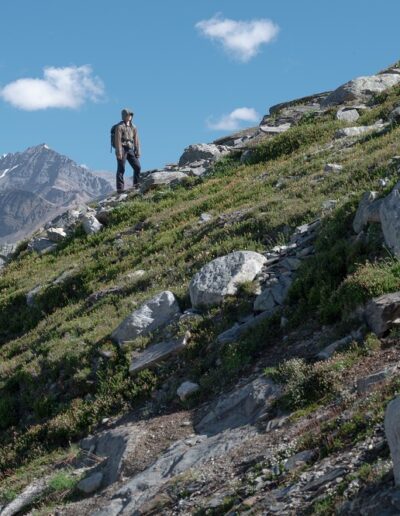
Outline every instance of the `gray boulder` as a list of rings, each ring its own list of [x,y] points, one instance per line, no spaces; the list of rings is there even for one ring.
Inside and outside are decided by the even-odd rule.
[[[385,294],[370,301],[367,305],[364,313],[366,322],[372,331],[378,336],[382,336],[394,326],[400,324],[400,292],[393,292],[395,293]]]
[[[389,116],[389,120],[393,123],[396,124],[400,123],[400,106],[399,106],[392,111]]]
[[[206,144],[196,144],[188,146],[184,151],[179,161],[179,166],[184,166],[200,160],[215,160],[229,153],[230,151],[229,147],[222,145],[210,144]]]
[[[379,215],[386,244],[397,256],[400,256],[400,195],[399,191],[400,183],[398,183],[389,195],[382,199],[379,209]]]
[[[347,102],[362,101],[360,102],[368,101],[374,94],[382,92],[400,83],[400,75],[393,73],[388,73],[376,75],[359,77],[346,83],[335,90],[322,101],[321,105],[325,107],[328,106],[342,104]]]
[[[34,251],[41,255],[52,251],[56,249],[57,247],[56,243],[45,237],[37,237],[30,241],[27,248],[30,251]]]
[[[386,409],[384,422],[385,432],[389,445],[393,466],[393,471],[396,485],[400,486],[400,397],[395,397],[388,405]]]
[[[52,227],[48,229],[47,230],[47,236],[49,240],[56,243],[60,242],[65,239],[67,235],[64,229],[59,227]]]
[[[226,295],[235,295],[240,284],[247,281],[253,281],[262,268],[267,259],[261,254],[251,251],[236,251],[227,255],[215,259],[203,267],[192,279],[189,286],[190,297],[193,307],[197,307],[213,305],[221,303]]]
[[[158,171],[149,174],[145,176],[142,182],[140,187],[142,192],[146,192],[152,188],[162,185],[169,185],[172,183],[178,183],[182,181],[188,177],[188,175],[182,172],[176,171],[177,172],[163,171]]]
[[[87,494],[93,493],[94,491],[98,490],[102,483],[103,477],[103,473],[99,471],[99,472],[94,473],[83,479],[77,484],[77,488],[84,493]]]
[[[380,207],[381,201],[377,200],[378,192],[372,191],[367,191],[362,197],[357,210],[355,217],[353,221],[353,228],[356,234],[360,233],[365,226],[370,222],[380,222]]]
[[[343,109],[339,109],[335,117],[339,120],[347,122],[355,122],[360,116],[357,110],[355,109],[341,108]]]
[[[178,303],[173,293],[169,291],[163,291],[146,302],[138,309],[132,312],[113,332],[111,336],[114,341],[120,345],[132,341],[139,336],[148,334],[167,324],[173,318],[181,313]]]
[[[82,218],[82,223],[84,230],[87,235],[91,235],[96,233],[102,230],[103,226],[97,219],[95,215],[92,213],[86,213]]]
[[[186,381],[181,384],[177,390],[177,394],[181,400],[182,401],[184,401],[189,397],[200,389],[200,386],[196,383],[190,381]]]

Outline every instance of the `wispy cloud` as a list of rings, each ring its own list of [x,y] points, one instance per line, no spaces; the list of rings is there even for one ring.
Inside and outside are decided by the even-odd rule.
[[[242,62],[246,62],[253,58],[259,51],[261,45],[270,43],[277,35],[280,29],[277,24],[268,19],[258,19],[247,21],[237,21],[230,19],[221,17],[221,15],[216,15],[210,19],[201,21],[196,24],[196,28],[206,37],[222,44],[223,48],[232,56]]]
[[[207,119],[207,125],[209,129],[216,130],[232,131],[240,129],[242,122],[255,122],[260,119],[260,115],[252,108],[243,107],[233,110],[230,114],[222,115],[218,120],[213,120],[211,117]]]
[[[0,97],[5,101],[17,108],[29,111],[40,110],[50,108],[69,108],[74,109],[79,108],[86,100],[97,101],[104,95],[104,85],[100,78],[93,75],[92,68],[88,65],[82,66],[73,66],[61,68],[49,67],[44,68],[43,78],[22,78],[8,84],[0,89]]]

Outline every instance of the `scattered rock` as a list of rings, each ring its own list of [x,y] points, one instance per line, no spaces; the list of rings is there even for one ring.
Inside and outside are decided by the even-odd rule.
[[[153,344],[149,346],[142,352],[137,355],[132,361],[130,365],[129,371],[131,375],[136,373],[146,368],[149,368],[168,358],[173,355],[183,351],[186,347],[190,334],[188,331],[184,336],[175,340]]]
[[[322,203],[322,209],[327,210],[331,210],[335,208],[337,204],[337,201],[335,200],[327,200]]]
[[[382,92],[394,86],[400,82],[400,77],[398,74],[390,73],[384,74],[359,77],[348,82],[338,88],[329,95],[322,101],[321,105],[325,107],[333,105],[342,104],[346,102],[357,101],[368,101],[374,94]]]
[[[343,166],[338,164],[333,163],[329,163],[325,165],[324,170],[324,171],[328,173],[333,172],[339,172],[343,170]]]
[[[335,138],[356,137],[361,136],[365,134],[372,133],[383,129],[387,126],[384,124],[379,122],[369,126],[359,126],[342,128],[337,130],[335,134]]]
[[[86,494],[90,494],[98,490],[101,485],[103,478],[103,473],[101,472],[96,472],[87,477],[83,479],[77,484],[77,488],[82,492]]]
[[[297,467],[303,465],[312,460],[316,457],[316,450],[305,450],[300,452],[299,452],[292,456],[287,459],[284,464],[285,471],[291,471]]]
[[[382,370],[357,380],[356,385],[357,390],[360,394],[368,392],[375,385],[384,381],[395,373],[395,368],[391,368],[386,368]]]
[[[339,120],[347,122],[354,122],[358,120],[360,116],[358,111],[356,109],[352,108],[348,108],[344,107],[344,108],[339,109],[335,117]]]
[[[254,423],[261,414],[269,407],[280,391],[280,388],[268,378],[260,377],[247,384],[242,387],[234,389],[230,393],[223,395],[206,409],[206,413],[195,426],[197,432],[202,434],[213,435],[230,428],[234,428],[248,424]]]
[[[181,384],[177,390],[177,394],[181,400],[182,401],[184,401],[189,397],[200,389],[200,386],[196,383],[190,381],[186,381]]]
[[[212,305],[221,303],[224,297],[228,295],[234,295],[241,283],[248,281],[253,281],[256,276],[261,270],[266,258],[261,254],[251,251],[235,251],[225,256],[217,258],[204,266],[192,279],[189,286],[190,296],[193,308],[204,306]]]
[[[378,192],[370,191],[365,193],[362,197],[357,210],[353,223],[353,228],[356,234],[361,232],[366,225],[370,222],[380,222],[380,207],[381,201],[377,200]]]
[[[152,188],[157,186],[164,185],[169,185],[173,183],[178,183],[186,179],[188,175],[182,172],[177,171],[175,172],[157,171],[146,176],[141,183],[140,187],[142,192],[146,192]]]
[[[383,336],[386,333],[394,326],[398,325],[400,322],[400,292],[394,292],[396,293],[385,294],[370,301],[367,305],[364,313],[366,321],[371,330],[379,337]]]
[[[102,230],[103,226],[97,219],[95,215],[92,213],[86,213],[82,218],[82,223],[84,230],[87,235],[91,235],[96,233]]]
[[[36,237],[28,244],[27,249],[30,251],[34,251],[41,255],[45,254],[54,250],[57,248],[57,244],[50,240],[50,239],[43,237]]]
[[[222,333],[218,335],[217,340],[220,344],[224,344],[236,341],[247,331],[259,325],[263,320],[267,319],[273,315],[275,307],[275,303],[272,308],[262,312],[255,316],[252,316],[242,324],[237,323],[232,327]]]
[[[350,342],[356,341],[358,342],[362,340],[363,334],[362,329],[357,329],[359,330],[353,332],[349,335],[342,338],[334,342],[327,346],[317,354],[317,358],[321,360],[326,360],[331,358],[335,352],[339,351],[352,343]]]
[[[26,294],[26,300],[27,306],[32,307],[35,305],[35,300],[38,294],[42,291],[44,287],[42,285],[38,285]]]
[[[179,166],[181,167],[203,159],[214,160],[225,155],[230,152],[229,147],[223,145],[209,144],[195,144],[187,147],[184,151],[182,155],[179,160]]]
[[[58,243],[65,239],[68,236],[63,228],[56,228],[52,227],[52,228],[47,229],[47,236],[50,241]]]
[[[260,130],[265,133],[274,135],[275,134],[280,134],[284,132],[285,132],[291,128],[291,124],[290,123],[286,123],[281,125],[276,126],[264,125],[260,125]]]
[[[111,338],[121,346],[130,341],[132,341],[139,336],[148,334],[156,330],[170,322],[173,318],[181,313],[178,303],[173,293],[169,291],[163,291],[152,298],[145,303],[138,309],[132,312],[113,332]]]

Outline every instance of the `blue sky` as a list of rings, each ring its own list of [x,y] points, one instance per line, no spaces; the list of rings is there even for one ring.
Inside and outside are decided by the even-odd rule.
[[[2,28],[0,34],[0,113],[1,128],[0,153],[21,151],[29,146],[43,143],[81,163],[98,170],[115,170],[115,159],[109,148],[109,128],[120,119],[120,109],[125,106],[133,108],[142,144],[142,169],[154,168],[177,161],[184,147],[191,143],[207,142],[231,132],[230,128],[256,125],[272,104],[313,93],[331,89],[356,76],[371,74],[400,59],[398,29],[400,2],[396,0],[365,1],[361,0],[210,0],[127,0],[118,3],[102,0],[16,0],[1,4]]]

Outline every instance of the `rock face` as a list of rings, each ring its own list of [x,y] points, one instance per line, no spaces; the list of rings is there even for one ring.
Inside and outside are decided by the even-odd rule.
[[[197,161],[206,159],[207,160],[215,160],[222,156],[226,154],[230,151],[229,147],[223,145],[209,144],[195,144],[187,147],[180,158],[179,162],[179,166],[184,166]]]
[[[16,242],[24,238],[46,222],[71,206],[105,195],[113,189],[106,180],[96,176],[86,168],[78,165],[70,159],[59,154],[44,144],[29,148],[22,152],[0,156],[0,242]]]
[[[384,424],[386,435],[388,442],[393,463],[393,471],[396,485],[400,486],[400,397],[397,397],[390,402],[386,408]]]
[[[133,340],[139,336],[148,334],[158,329],[171,321],[172,318],[180,314],[180,309],[176,299],[173,293],[169,291],[163,291],[155,296],[145,303],[138,309],[134,311],[116,328],[112,334],[112,339],[120,345]]]
[[[239,389],[234,389],[229,393],[221,397],[213,404],[207,408],[207,412],[196,425],[196,431],[202,434],[213,435],[230,428],[235,428],[245,424],[249,424],[256,420],[265,409],[269,407],[280,391],[277,385],[269,379],[265,378],[257,378],[257,379],[245,385]]]
[[[394,292],[396,293],[385,294],[370,301],[365,310],[365,318],[368,325],[375,334],[379,336],[382,336],[395,325],[400,324],[400,292]]]
[[[193,278],[190,283],[189,288],[190,296],[193,307],[213,305],[221,303],[225,296],[235,294],[240,284],[247,281],[253,281],[256,276],[261,270],[266,260],[264,256],[258,253],[250,251],[236,251],[225,256],[217,258],[203,267]]]
[[[379,214],[383,232],[386,243],[398,257],[400,254],[400,194],[399,192],[400,184],[398,183],[389,195],[383,199],[380,205]]]
[[[387,73],[376,75],[359,77],[346,83],[335,90],[322,101],[322,106],[328,106],[346,103],[356,101],[361,102],[368,101],[374,94],[382,92],[400,83],[400,75],[396,73]]]

